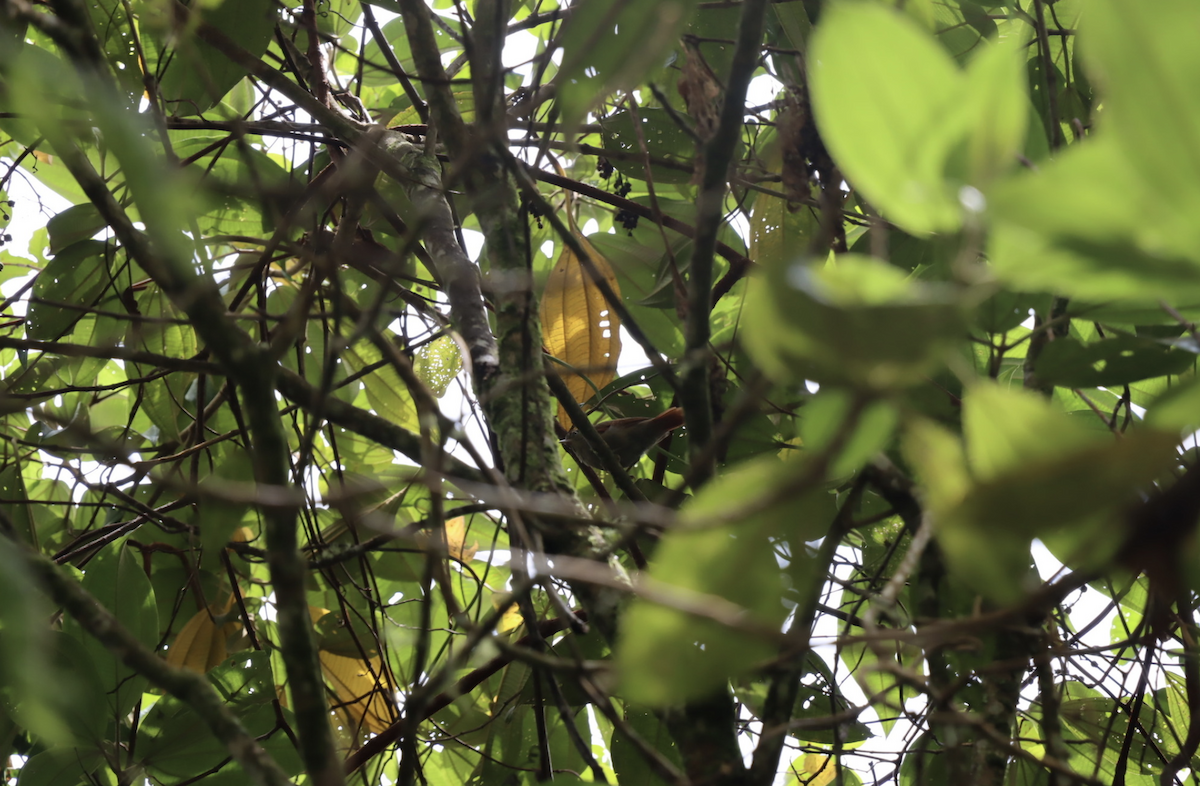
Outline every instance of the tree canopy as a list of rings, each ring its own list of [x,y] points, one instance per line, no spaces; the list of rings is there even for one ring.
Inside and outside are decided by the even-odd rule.
[[[1176,784],[1200,769],[1200,465],[1197,461],[1200,332],[1200,4],[1173,0],[0,0],[0,753],[16,786],[243,784],[750,786],[850,784]]]

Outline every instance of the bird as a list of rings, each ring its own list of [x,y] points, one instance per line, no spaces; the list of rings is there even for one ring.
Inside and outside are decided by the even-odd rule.
[[[645,453],[672,431],[684,425],[684,416],[681,407],[672,407],[653,417],[633,417],[610,420],[595,424],[596,430],[615,455],[623,468],[629,468],[638,462]],[[562,441],[580,462],[594,468],[604,469],[604,465],[578,429],[570,431]]]

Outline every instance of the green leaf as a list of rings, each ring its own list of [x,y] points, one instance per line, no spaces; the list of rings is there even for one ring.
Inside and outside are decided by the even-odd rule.
[[[48,341],[59,339],[78,320],[110,283],[109,262],[112,251],[111,246],[100,241],[85,240],[66,247],[39,273],[33,288],[33,300],[29,305],[27,317],[27,332],[30,338]]]
[[[1025,467],[1032,461],[1053,460],[1068,453],[1088,450],[1103,440],[1073,421],[1037,394],[1014,388],[1004,388],[997,385],[978,384],[964,397],[963,428],[970,468],[975,479],[986,481],[1001,477],[1007,472]]]
[[[213,736],[189,706],[173,696],[164,696],[156,702],[139,724],[136,748],[140,762],[159,778],[175,779],[190,777],[218,765],[229,756],[228,749]],[[229,708],[235,712],[251,735],[257,737],[269,732],[276,726],[275,711],[271,703],[277,696],[271,672],[269,655],[265,652],[243,652],[232,657],[231,661],[212,670],[209,677]]]
[[[873,258],[844,253],[826,265],[802,261],[764,266],[763,275],[752,280],[743,315],[747,351],[764,370],[778,379],[799,382],[806,380],[848,382],[879,390],[921,382],[935,362],[959,341],[965,329],[965,318],[953,292],[943,286],[912,282],[899,270]]]
[[[1072,148],[1034,173],[1028,173],[1000,182],[986,192],[991,214],[999,220],[990,237],[989,257],[999,277],[1017,287],[1034,291],[1050,291],[1095,301],[1180,302],[1199,299],[1200,232],[1194,224],[1191,205],[1165,200],[1154,184],[1141,177],[1114,136],[1102,134]]]
[[[197,211],[195,187],[181,172],[167,165],[152,142],[154,132],[147,117],[137,113],[132,106],[110,100],[98,86],[91,86],[93,92],[91,104],[92,121],[100,131],[106,146],[116,156],[145,228],[146,233],[158,252],[169,257],[167,264],[175,277],[186,281],[192,274],[190,263],[195,254],[194,239],[185,236]]]
[[[1010,35],[1000,43],[986,46],[974,56],[967,69],[966,94],[963,111],[968,115],[966,180],[978,187],[984,187],[1002,173],[1014,167],[1025,141],[1030,103],[1025,88],[1025,75],[1022,55],[1026,41],[1022,35]]]
[[[840,449],[835,452],[826,473],[829,478],[841,478],[856,472],[872,457],[886,446],[893,435],[898,419],[896,410],[885,402],[874,402],[856,415],[852,425],[846,421],[854,412],[854,396],[843,390],[829,388],[822,390],[804,406],[801,424],[801,434],[805,450],[812,453],[828,450],[836,437],[841,439]]]
[[[900,786],[924,786],[928,784],[947,786],[955,782],[946,753],[942,744],[932,731],[919,735],[908,747],[904,754],[900,769],[899,778]],[[968,730],[961,733],[969,739],[975,736]]]
[[[116,619],[148,649],[155,650],[159,641],[158,616],[154,592],[138,553],[125,541],[101,550],[88,564],[82,584]],[[110,717],[122,718],[131,711],[141,696],[146,679],[138,676],[113,653],[80,628],[71,617],[64,622],[64,630],[75,638],[93,665],[107,696]]]
[[[674,315],[656,304],[656,295],[660,291],[660,274],[664,271],[660,264],[664,255],[661,246],[653,247],[641,244],[636,239],[620,234],[597,233],[588,237],[589,242],[608,260],[617,275],[624,301],[636,321],[656,348],[669,357],[677,357],[683,354],[685,346],[681,325]],[[670,304],[673,310],[673,299]]]
[[[1084,345],[1070,337],[1056,340],[1047,344],[1038,358],[1035,368],[1038,378],[1048,383],[1065,387],[1080,388],[1122,385],[1147,378],[1179,374],[1193,368],[1196,360],[1195,354],[1156,341],[1128,336],[1121,336]]]
[[[192,30],[167,24],[165,20],[154,19],[163,26],[154,31],[159,34],[159,45],[169,40],[174,46],[160,61],[164,68],[159,74],[161,93],[171,114],[183,117],[202,114],[219,103],[222,97],[246,75],[246,71],[207,43],[198,39]],[[265,54],[277,22],[275,3],[270,0],[226,0],[218,3],[202,3],[192,6],[192,13],[222,33],[232,42],[257,59]]]
[[[362,381],[367,399],[376,413],[393,423],[415,432],[419,430],[416,409],[405,385],[390,364],[382,363],[382,355],[375,346],[366,341],[361,341],[343,352],[343,358],[356,375],[378,364],[378,367],[363,376]]]
[[[681,525],[665,536],[650,566],[650,577],[663,585],[663,592],[696,601],[706,595],[717,596],[745,610],[754,624],[775,627],[781,624],[786,613],[781,601],[783,575],[776,549],[786,549],[792,581],[805,593],[815,592],[804,542],[822,537],[832,522],[823,491],[817,488],[807,492],[793,490],[808,464],[797,460],[784,464],[772,458],[749,463],[711,484],[685,506]],[[634,601],[624,619],[615,658],[621,673],[621,694],[651,705],[671,704],[708,693],[773,653],[773,645],[744,631],[735,635],[712,620],[695,618],[683,611],[640,598]],[[779,500],[758,510],[746,508],[762,498]]]
[[[788,3],[786,4],[772,4],[766,20],[767,26],[768,42],[779,49],[793,49],[803,53],[807,48],[809,37],[813,28],[808,13],[802,3]],[[798,66],[798,59],[786,54],[773,54],[771,59],[775,70],[786,84],[794,85],[802,83],[803,76]]]
[[[806,205],[792,212],[784,199],[766,197],[762,194],[755,200],[750,219],[750,236],[748,256],[766,268],[786,266],[796,262],[808,255],[811,243],[819,231],[819,219],[812,208]]]
[[[622,783],[628,782],[645,786],[665,786],[665,781],[650,767],[640,749],[618,728],[614,728],[609,744],[614,769]],[[666,726],[651,708],[628,702],[624,710],[624,719],[631,730],[653,749],[658,751],[667,761],[682,769],[680,754]]]
[[[37,583],[16,550],[6,545],[0,552],[0,701],[21,725],[53,744],[69,744],[72,740],[72,729],[62,716],[62,710],[66,703],[54,669],[47,665],[51,642],[44,622],[51,610],[45,598],[36,589]]]
[[[20,770],[17,786],[75,786],[96,783],[90,774],[98,768],[104,766],[104,757],[101,751],[95,749],[54,748],[40,752],[29,759]]]
[[[990,297],[976,309],[978,327],[985,332],[998,334],[1013,330],[1029,319],[1031,309],[1043,314],[1049,309],[1050,299],[1043,295],[1031,295],[1006,291],[1000,291]]]
[[[462,368],[462,355],[458,343],[450,336],[443,336],[423,346],[414,353],[413,362],[414,371],[420,380],[427,385],[436,397],[440,398],[445,395],[449,387]]]
[[[1179,433],[1194,431],[1200,427],[1200,380],[1192,379],[1185,384],[1170,389],[1162,395],[1156,398],[1148,409],[1145,422],[1153,427],[1168,430],[1174,430]]]
[[[1193,89],[1200,79],[1200,57],[1188,32],[1200,26],[1200,6],[1186,0],[1157,0],[1151,3],[1129,3],[1118,0],[1096,0],[1083,22],[1087,39],[1084,56],[1095,78],[1104,88],[1104,123],[1106,132],[1114,135],[1131,166],[1160,193],[1163,202],[1178,204],[1177,209],[1194,208],[1200,198],[1200,99]]]
[[[903,707],[908,700],[920,694],[906,680],[896,674],[898,669],[921,675],[924,666],[923,653],[918,647],[900,641],[882,642],[874,647],[864,642],[853,642],[841,648],[840,655],[842,662],[866,696],[873,698],[872,706],[881,719],[881,725],[885,734],[890,733],[896,722],[895,706]]]
[[[39,533],[36,531],[30,505],[24,501],[29,499],[22,470],[23,462],[13,457],[0,471],[0,500],[0,510],[13,525],[13,534],[35,548],[40,544]]]
[[[846,3],[826,8],[810,43],[810,80],[813,107],[823,141],[846,176],[894,222],[915,235],[956,229],[962,220],[956,194],[942,179],[955,142],[962,136],[967,119],[960,106],[965,79],[950,56],[925,31],[905,15],[878,4]]]
[[[695,142],[664,109],[645,107],[638,109],[637,115],[640,120],[640,138],[634,120],[633,113],[628,110],[614,113],[600,120],[605,149],[619,150],[637,157],[631,160],[614,162],[614,166],[627,178],[645,180],[647,176],[642,160],[643,152],[642,141],[651,157],[680,163],[682,168],[671,168],[651,163],[651,173],[655,183],[689,183],[693,176],[692,157],[695,153]]]
[[[591,0],[574,8],[562,34],[562,65],[556,80],[558,87],[557,103],[567,128],[575,127],[596,103],[614,92],[635,86],[651,69],[666,66],[666,56],[676,44],[678,36],[695,8],[696,0],[661,0],[651,3],[622,0]]]
[[[952,572],[971,588],[1002,603],[1017,601],[1033,576],[1029,554],[1030,540],[1040,537],[1059,559],[1074,567],[1093,567],[1106,562],[1125,537],[1117,522],[1121,513],[1152,481],[1177,461],[1177,433],[1140,429],[1127,431],[1120,440],[1082,425],[1034,393],[980,383],[964,397],[965,454],[953,435],[931,424],[915,424],[909,431],[906,450],[925,488],[938,539]]]
[[[1194,299],[1198,293],[1196,270],[1200,260],[1200,230],[1193,218],[1200,207],[1200,143],[1200,102],[1189,88],[1200,75],[1200,62],[1182,31],[1199,18],[1200,10],[1183,0],[1131,5],[1105,0],[1086,19],[1088,63],[1105,90],[1103,130],[1084,144],[1073,147],[1037,174],[1016,178],[988,194],[996,216],[1004,220],[993,235],[991,255],[1001,276],[1026,288],[1044,289],[1096,300],[1144,301]]]
[[[88,0],[84,5],[88,9],[97,38],[109,62],[113,66],[112,70],[130,96],[140,95],[145,89],[142,79],[142,70],[134,37],[133,21],[127,11],[131,7],[120,0]]]
[[[867,725],[858,720],[848,721],[831,720],[829,716],[837,716],[849,710],[852,705],[837,686],[833,673],[820,655],[811,651],[804,656],[800,684],[792,712],[793,721],[806,721],[789,730],[789,735],[805,741],[834,745],[835,739],[843,744],[862,742],[875,736]],[[738,699],[744,701],[755,715],[761,717],[767,691],[766,682],[755,682],[750,687],[740,686],[736,691]],[[821,719],[830,719],[821,724]]]

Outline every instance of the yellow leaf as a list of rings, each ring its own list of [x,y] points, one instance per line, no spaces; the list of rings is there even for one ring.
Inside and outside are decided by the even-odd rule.
[[[620,350],[619,319],[611,310],[600,290],[571,249],[565,246],[549,276],[541,304],[541,315],[544,342],[548,352],[572,370],[560,372],[574,398],[581,403],[590,399],[595,391],[605,386],[614,378]],[[576,236],[604,279],[619,297],[620,291],[617,279],[610,265],[577,231]],[[559,419],[564,427],[570,427],[570,422],[560,406]]]
[[[513,603],[507,607],[495,629],[497,633],[504,633],[516,629],[524,623],[524,619],[517,604]],[[498,609],[510,600],[512,593],[493,593],[491,599],[493,608]]]
[[[373,657],[369,661],[338,655],[322,650],[318,654],[325,676],[334,691],[336,701],[331,701],[332,707],[351,731],[360,734],[365,732],[378,733],[389,727],[392,722],[392,712],[381,673],[381,662],[379,657]]]
[[[230,542],[241,543],[251,543],[255,538],[255,534],[251,528],[244,526],[234,531],[230,537]]]
[[[373,657],[368,660],[340,655],[320,649],[318,653],[324,675],[334,693],[330,700],[331,709],[338,715],[347,732],[357,737],[366,732],[377,733],[391,725],[393,714],[387,694],[387,683],[382,680],[381,661],[379,657]],[[330,611],[326,609],[309,606],[310,616],[315,624]]]
[[[233,598],[231,593],[224,603],[214,604],[196,613],[184,626],[168,650],[166,660],[168,664],[204,673],[223,662],[227,655],[227,640],[241,629],[240,620],[225,622],[219,629],[215,618],[227,615],[232,608]]]
[[[822,754],[807,754],[801,758],[801,768],[798,772],[795,764],[792,765],[793,773],[801,784],[808,786],[826,786],[836,779],[836,765],[830,757]]]
[[[458,561],[469,562],[474,556],[478,548],[478,540],[466,547],[467,529],[465,517],[460,516],[449,520],[445,524],[446,545],[448,556]],[[440,538],[431,532],[419,532],[415,538],[415,542],[424,550],[432,543],[436,554],[441,547]]]
[[[478,548],[477,540],[470,546],[466,546],[467,530],[466,517],[458,516],[445,523],[446,537],[450,556],[462,562],[468,562],[473,558]]]

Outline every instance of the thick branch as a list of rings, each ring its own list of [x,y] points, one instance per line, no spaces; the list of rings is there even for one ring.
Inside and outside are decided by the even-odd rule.
[[[424,85],[432,120],[436,125],[438,132],[451,151],[460,151],[466,148],[467,130],[459,111],[451,89],[450,79],[440,59],[440,51],[432,24],[432,12],[424,0],[400,0],[400,7],[408,39],[419,76]]]
[[[721,225],[727,176],[739,135],[742,131],[746,92],[759,58],[767,0],[746,0],[742,6],[737,40],[718,128],[704,149],[704,177],[697,205],[697,233],[688,281],[687,348],[688,356],[680,398],[686,414],[693,460],[698,459],[712,434],[712,408],[708,349],[713,280],[713,261],[717,232]],[[693,467],[702,483],[712,467]]]
[[[440,163],[402,133],[385,131],[381,139],[382,148],[408,175],[397,180],[405,190],[421,220],[422,238],[445,288],[451,307],[451,319],[466,343],[470,354],[476,385],[495,375],[498,362],[496,342],[492,333],[482,295],[478,270],[458,243],[455,219],[443,190]]]

